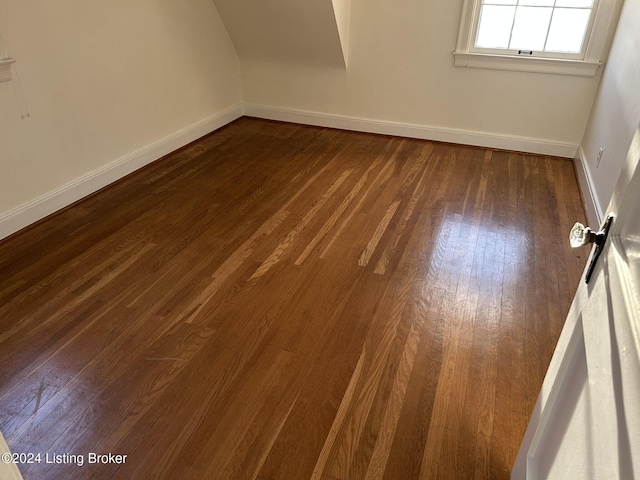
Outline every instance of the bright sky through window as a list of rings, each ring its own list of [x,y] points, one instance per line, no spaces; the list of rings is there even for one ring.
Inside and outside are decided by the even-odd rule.
[[[475,47],[480,48],[548,52],[581,53],[593,6],[593,0],[482,0]]]

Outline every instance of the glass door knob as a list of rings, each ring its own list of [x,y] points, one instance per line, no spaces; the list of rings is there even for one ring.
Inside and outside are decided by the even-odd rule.
[[[592,232],[591,228],[584,226],[581,222],[576,222],[572,228],[569,235],[570,246],[573,248],[578,248],[582,246],[586,245],[590,243],[596,243],[598,240],[598,234]]]
[[[575,223],[570,232],[569,236],[570,246],[575,249],[591,243],[595,244],[588,267],[585,274],[585,281],[588,283],[594,271],[596,263],[603,249],[609,233],[614,218],[614,214],[609,214],[606,219],[601,230],[595,233],[589,228],[578,222]]]

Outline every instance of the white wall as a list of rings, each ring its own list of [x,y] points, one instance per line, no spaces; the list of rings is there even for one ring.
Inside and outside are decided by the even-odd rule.
[[[19,227],[29,209],[37,211],[31,217],[48,213],[46,203],[57,196],[61,207],[74,196],[64,195],[70,185],[93,179],[93,187],[99,187],[94,172],[100,172],[102,182],[110,176],[104,172],[117,164],[114,178],[203,134],[216,124],[220,112],[233,115],[233,105],[241,112],[240,65],[233,46],[211,0],[147,0],[102,2],[95,0],[36,0],[22,1],[0,0],[0,32],[6,52],[17,60],[16,65],[30,118],[22,119],[14,80],[0,84],[0,238]],[[76,188],[79,197],[91,192]]]
[[[462,1],[387,0],[351,0],[348,69],[268,62],[241,58],[243,77],[243,95],[245,103],[253,105],[429,127],[433,132],[438,129],[478,133],[487,137],[514,137],[569,146],[569,156],[573,156],[583,134],[600,77],[583,77],[461,68],[452,65]]]
[[[304,121],[350,127],[458,142],[573,156],[585,130],[601,74],[591,78],[453,67],[453,56],[462,1],[432,2],[417,0],[331,0],[343,30],[348,17],[349,68],[313,65],[308,62],[289,63],[258,55],[240,61],[212,0],[151,0],[100,2],[95,0],[21,1],[0,0],[0,32],[6,52],[15,58],[30,117],[22,120],[17,81],[0,83],[0,234],[1,238],[242,114],[241,101],[247,113]],[[586,161],[601,206],[606,205],[639,115],[638,68],[639,35],[636,29],[640,0],[627,0],[616,41],[583,143]],[[594,153],[600,145],[606,150],[602,166],[596,171]]]
[[[593,107],[592,113],[581,144],[581,151],[586,170],[592,181],[591,187],[600,216],[605,212],[626,157],[627,152],[640,119],[640,0],[625,0],[609,57]],[[599,147],[604,151],[599,167],[595,167]]]

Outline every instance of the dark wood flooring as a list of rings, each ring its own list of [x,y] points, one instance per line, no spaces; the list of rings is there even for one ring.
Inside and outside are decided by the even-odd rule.
[[[42,463],[19,465],[25,479],[334,479],[507,479],[586,259],[584,252],[569,250],[567,234],[573,222],[586,220],[571,160],[243,118],[52,217],[0,243],[0,429],[14,452],[42,453]],[[88,453],[127,455],[125,464],[88,464]],[[84,465],[44,463],[45,454],[83,455]]]

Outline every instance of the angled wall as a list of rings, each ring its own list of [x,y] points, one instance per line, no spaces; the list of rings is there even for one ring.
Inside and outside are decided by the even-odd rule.
[[[332,0],[333,9],[336,21],[336,23],[345,62],[348,66],[348,51],[349,37],[350,15],[350,8],[351,0]]]
[[[263,61],[286,62],[344,68],[346,64],[345,55],[343,50],[348,32],[348,8],[349,0],[280,0],[213,0],[226,27],[240,57],[247,59],[258,59]]]

